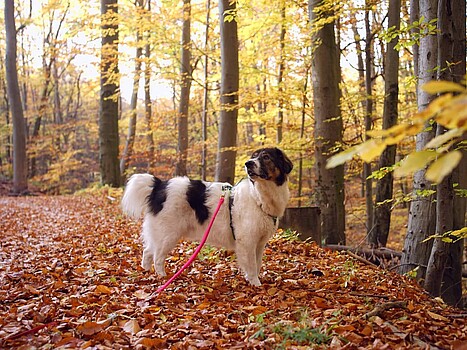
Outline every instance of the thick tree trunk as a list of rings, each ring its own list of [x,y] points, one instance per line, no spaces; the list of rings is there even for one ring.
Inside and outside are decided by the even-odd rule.
[[[178,155],[177,166],[175,172],[176,175],[181,176],[187,175],[187,171],[186,167],[188,147],[188,116],[190,103],[191,73],[191,36],[190,32],[191,18],[191,0],[183,0],[183,19],[182,42],[182,65],[180,69],[181,79],[180,102],[178,109]]]
[[[451,69],[452,80],[459,83],[463,81],[466,73],[466,59],[465,55],[466,49],[466,24],[465,20],[466,14],[466,0],[460,0],[458,1],[451,1],[453,22],[453,58],[453,62],[458,63]],[[460,281],[462,278],[462,253],[464,250],[464,240],[461,240],[451,245],[447,263],[447,269],[444,276],[444,283],[442,287],[442,296],[445,301],[453,305],[460,307],[462,289]],[[466,226],[467,199],[460,195],[455,195],[453,207],[453,229],[456,230]],[[460,163],[453,173],[453,183],[458,185],[455,190],[467,190],[467,150],[462,148],[463,157]],[[467,136],[464,135],[463,141],[467,142]]]
[[[117,0],[101,0],[102,41],[101,56],[100,104],[99,119],[99,150],[101,183],[104,185],[110,185],[114,187],[120,186],[121,180],[118,155],[119,153],[119,145],[118,122],[119,111],[118,104],[119,100],[118,59],[118,23],[116,17],[118,10],[118,4]]]
[[[231,16],[236,10],[236,3],[229,0],[219,0],[221,46],[221,94],[220,98],[221,106],[219,126],[219,136],[218,151],[216,169],[216,181],[233,183],[235,179],[235,169],[237,126],[238,106],[239,73],[238,50],[237,22],[235,18],[230,18],[225,16]]]
[[[334,22],[326,24],[322,27],[316,28],[315,24],[320,18],[316,10],[324,3],[320,0],[309,0],[309,7],[310,18],[313,28],[314,37],[313,43],[318,45],[313,48],[312,57],[312,74],[315,117],[315,136],[316,191],[318,204],[321,210],[322,224],[321,231],[323,235],[324,244],[345,244],[344,181],[344,167],[340,166],[332,169],[326,169],[326,160],[341,148],[343,125],[340,108],[340,92],[339,88],[340,76],[340,67],[339,54],[334,31]],[[328,15],[320,11],[324,15]]]
[[[424,287],[432,296],[436,297],[441,295],[441,286],[450,248],[448,243],[444,242],[442,238],[435,238],[433,244],[433,245],[427,266],[426,276],[425,278]],[[442,235],[453,228],[453,199],[454,195],[453,190],[452,175],[450,174],[444,178],[442,182],[437,185],[436,202],[436,235]],[[443,134],[446,130],[440,125],[437,126],[437,135]],[[457,281],[460,285],[461,281]]]
[[[26,192],[28,188],[27,175],[26,135],[26,128],[21,101],[16,62],[17,52],[16,32],[14,10],[14,0],[6,0],[4,7],[4,14],[6,38],[6,61],[5,63],[8,100],[13,122],[13,192],[20,194]]]
[[[431,183],[425,179],[425,170],[420,170],[414,174],[413,185],[413,192],[415,196],[411,203],[410,207],[407,234],[405,239],[401,264],[400,272],[405,273],[418,267],[417,280],[424,280],[427,265],[431,250],[432,241],[423,243],[423,241],[435,231],[435,211],[434,198],[428,191],[432,190]],[[419,87],[429,81],[436,79],[437,53],[437,39],[436,35],[427,35],[420,38],[419,54],[418,69],[416,73],[419,79],[418,84]],[[427,22],[437,18],[437,0],[424,0],[419,2],[419,18],[423,17]],[[416,142],[416,150],[422,150],[425,146],[434,136],[434,130],[432,125],[428,124],[425,131],[417,135]],[[421,89],[417,87],[418,110],[424,110],[435,97]],[[415,6],[414,2],[411,6]],[[411,14],[411,18],[415,17]]]
[[[389,233],[391,217],[391,212],[393,189],[393,173],[389,172],[376,183],[376,202],[374,218],[374,226],[368,235],[368,242],[371,247],[377,248],[386,245]],[[395,36],[387,45],[385,64],[385,96],[383,114],[383,129],[388,129],[397,124],[398,118],[398,96],[399,88],[398,84],[399,64],[399,52],[394,48],[398,42],[398,36]],[[400,0],[394,0],[389,2],[388,17],[388,27],[397,30],[400,28]],[[379,160],[378,169],[394,165],[396,156],[396,145],[389,145],[383,152]]]
[[[465,24],[466,2],[459,0],[439,0],[438,7],[438,64],[440,68],[438,75],[439,80],[460,81],[465,74]],[[430,259],[435,256],[437,250],[444,247],[446,258],[442,283],[438,288],[439,281],[435,279],[434,287],[437,293],[439,287],[443,299],[447,304],[459,306],[462,296],[462,261],[463,240],[445,245],[439,245],[435,242]],[[438,197],[442,188],[442,197],[453,200],[445,200],[446,205],[451,205],[452,219],[447,222],[454,229],[459,229],[465,226],[465,198],[454,196],[454,190],[453,186],[445,187],[440,184],[437,191]],[[466,171],[460,164],[452,173],[452,180],[458,184],[457,188],[466,188],[464,179],[459,174]],[[437,226],[444,225],[447,218],[444,213],[437,211]],[[429,282],[428,276],[432,274],[429,263],[427,274],[427,282]],[[449,62],[457,62],[451,69],[447,66]],[[433,288],[433,284],[429,287]]]

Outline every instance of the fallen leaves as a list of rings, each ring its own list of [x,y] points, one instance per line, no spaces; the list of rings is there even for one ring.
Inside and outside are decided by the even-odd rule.
[[[458,347],[467,342],[467,316],[430,298],[414,282],[401,276],[359,262],[346,254],[326,251],[312,244],[293,242],[276,237],[268,245],[264,259],[265,274],[261,277],[262,287],[252,287],[245,282],[230,252],[208,250],[162,294],[154,295],[155,290],[166,281],[140,269],[141,247],[139,237],[140,223],[132,222],[121,216],[117,201],[110,201],[102,196],[85,196],[0,198],[0,347],[99,348],[243,349],[296,348],[300,347],[365,349],[420,348],[431,346],[442,348]],[[193,245],[183,243],[178,246],[167,261],[167,271],[173,273],[185,262]],[[380,305],[387,305],[391,302],[407,302],[407,308],[382,308],[377,315],[365,320],[364,316]]]

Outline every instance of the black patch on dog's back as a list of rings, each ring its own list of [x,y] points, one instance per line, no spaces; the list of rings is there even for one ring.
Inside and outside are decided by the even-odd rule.
[[[190,183],[188,187],[186,195],[187,195],[187,200],[191,207],[195,212],[196,217],[199,223],[202,224],[208,219],[209,215],[209,211],[206,205],[206,200],[207,196],[206,185],[200,180],[190,180]]]
[[[164,203],[167,198],[167,187],[168,181],[163,181],[156,177],[154,177],[153,189],[151,193],[148,197],[147,200],[150,211],[155,215],[159,213],[163,208]]]

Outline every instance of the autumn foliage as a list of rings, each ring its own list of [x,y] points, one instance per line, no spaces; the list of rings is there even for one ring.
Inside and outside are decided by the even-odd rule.
[[[313,243],[303,243],[276,235],[265,251],[265,273],[262,287],[251,287],[241,277],[231,253],[206,247],[191,267],[162,294],[156,296],[155,291],[165,280],[145,271],[140,267],[141,245],[139,240],[140,222],[133,222],[122,216],[119,207],[118,194],[88,194],[52,197],[0,197],[0,262],[0,348],[105,348],[237,349],[312,348],[416,349],[431,346],[460,349],[467,341],[467,316],[429,297],[416,283],[405,277],[358,261],[349,255],[321,249]],[[167,260],[168,274],[172,274],[184,263],[195,246],[181,242]]]

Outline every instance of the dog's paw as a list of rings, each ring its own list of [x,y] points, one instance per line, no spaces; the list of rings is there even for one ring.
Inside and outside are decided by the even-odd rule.
[[[247,280],[251,285],[256,286],[261,286],[261,282],[260,282],[258,277],[248,278],[247,276]]]
[[[152,266],[152,262],[150,260],[149,262],[145,260],[143,260],[141,264],[141,266],[145,271],[149,271],[150,270]]]
[[[156,266],[155,267],[155,272],[158,276],[165,277],[166,275],[165,269],[164,267]]]

